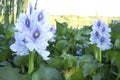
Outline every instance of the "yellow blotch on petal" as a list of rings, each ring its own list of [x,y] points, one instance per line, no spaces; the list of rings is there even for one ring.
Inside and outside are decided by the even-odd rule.
[[[35,36],[38,37],[39,35],[38,31],[37,33],[36,31]]]
[[[42,19],[44,17],[41,15],[39,15],[39,18]]]

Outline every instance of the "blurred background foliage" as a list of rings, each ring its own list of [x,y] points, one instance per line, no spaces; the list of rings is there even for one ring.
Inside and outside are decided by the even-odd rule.
[[[30,3],[30,0],[0,0],[0,24],[6,23],[7,24],[15,23],[16,19],[19,15],[21,12],[25,12],[27,8],[29,3]],[[98,15],[94,16],[85,16],[69,15],[52,15],[52,13],[49,19],[49,22],[56,26],[56,24],[55,19],[60,22],[66,22],[70,25],[68,26],[73,28],[82,27],[86,25],[90,25],[95,21],[98,19],[102,19],[102,20],[106,22],[104,23],[111,23],[111,20],[119,20],[120,18],[120,17],[113,17],[97,16]]]
[[[0,0],[0,61],[6,61],[6,60],[11,62],[11,58],[12,54],[11,56],[12,53],[10,49],[9,48],[9,47],[14,41],[14,37],[13,39],[14,33],[14,29],[13,29],[15,21],[16,23],[16,18],[18,17],[21,12],[25,12],[28,6],[29,2],[29,0]]]
[[[16,20],[16,16],[17,18],[21,12],[25,12],[28,6],[30,0],[0,0],[0,22],[1,24],[6,23],[4,24],[9,24],[13,23],[13,25]]]

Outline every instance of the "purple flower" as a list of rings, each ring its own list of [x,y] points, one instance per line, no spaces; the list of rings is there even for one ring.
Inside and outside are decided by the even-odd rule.
[[[101,20],[99,20],[94,23],[93,24],[92,30],[93,29],[101,29],[104,24],[105,23]]]
[[[25,24],[27,28],[30,28],[31,22],[30,24],[30,19],[27,17],[25,20]]]
[[[49,14],[44,10],[40,10],[42,11],[34,11],[31,15],[31,16],[36,18],[35,19],[34,21],[40,23],[40,24],[44,24],[48,19],[49,18]]]
[[[40,37],[40,30],[36,29],[33,33],[32,35],[35,40]]]
[[[29,54],[29,52],[27,46],[24,44],[26,44],[25,39],[25,34],[19,33],[21,32],[16,32],[15,35],[15,43],[10,46],[10,49],[16,53],[14,54],[21,55],[25,55]]]
[[[80,56],[81,54],[82,56],[82,49],[80,49],[76,51],[76,54]]]
[[[86,44],[83,44],[84,48],[88,48],[90,47]]]
[[[27,14],[31,15],[33,11],[33,7],[31,3],[30,4],[27,10]]]
[[[90,43],[93,44],[97,44],[97,48],[98,47],[102,50],[110,49],[111,47],[110,38],[110,34],[108,34],[112,31],[111,30],[102,20],[99,20],[93,24],[91,33],[89,34],[91,35],[90,38]]]
[[[101,25],[101,21],[99,20],[98,19],[97,23],[96,23],[99,28]]]
[[[38,22],[42,20],[44,18],[43,11],[42,11],[40,12],[39,12],[37,16]]]
[[[111,30],[108,26],[104,24],[102,28],[100,30],[101,33],[104,34],[108,34],[112,31]]]
[[[92,44],[96,43],[97,41],[100,37],[100,33],[97,31],[93,31],[89,34],[91,34],[90,40]]]
[[[26,45],[30,51],[36,50],[42,57],[41,52],[46,50],[46,48],[48,45],[48,41],[52,38],[53,34],[49,31],[45,31],[41,29],[41,27],[45,27],[38,24],[36,24],[36,26],[35,24],[33,28],[30,33],[31,34],[27,34],[28,36],[26,38],[27,44]]]
[[[54,34],[51,30],[52,30],[51,27],[52,29],[52,25],[47,23],[48,17],[49,16],[48,13],[45,12],[45,10],[39,10],[41,11],[34,10],[31,4],[30,3],[29,9],[28,7],[27,13],[24,13],[20,14],[19,18],[17,19],[17,23],[15,25],[15,31],[16,29],[15,36],[15,43],[13,43],[10,47],[10,49],[18,55],[26,55],[30,53],[28,52],[34,51],[34,50],[38,52],[38,54],[39,54],[44,58],[42,59],[47,60],[49,59],[48,55],[49,57],[50,53],[49,51],[46,51],[47,46],[49,45],[48,42],[49,41],[51,40]]]
[[[50,40],[50,42],[54,42],[56,37],[55,32],[56,34],[56,30],[54,26],[51,26],[50,31],[53,35],[53,36]]]
[[[31,30],[33,25],[32,21],[32,17],[26,14],[22,13],[22,15],[21,13],[18,19],[17,18],[17,23],[15,25],[15,29],[18,31],[23,32]]]
[[[112,48],[111,47],[111,45],[109,37],[102,36],[98,41],[97,44],[97,48],[98,46],[101,50],[105,51],[104,50]]]

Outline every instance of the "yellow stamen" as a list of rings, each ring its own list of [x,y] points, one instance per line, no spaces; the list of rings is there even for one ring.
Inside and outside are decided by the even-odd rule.
[[[43,16],[41,15],[39,15],[39,17],[41,20]]]
[[[38,32],[36,32],[35,35],[37,38],[39,36]]]

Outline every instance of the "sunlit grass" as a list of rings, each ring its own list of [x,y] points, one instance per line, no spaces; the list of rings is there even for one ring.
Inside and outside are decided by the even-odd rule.
[[[97,20],[100,19],[102,20],[107,24],[111,23],[112,20],[120,20],[120,17],[108,17],[98,16],[92,17],[94,16],[83,16],[69,15],[60,16],[56,15],[52,15],[49,19],[49,22],[53,24],[54,26],[56,24],[55,21],[56,20],[60,22],[67,22],[69,26],[69,27],[78,28],[76,27],[81,27],[86,25],[90,25]]]
[[[0,23],[3,21],[3,17],[1,15],[0,18]]]
[[[55,26],[56,26],[56,24],[55,20],[59,21],[60,22],[67,22],[69,26],[70,27],[77,28],[78,27],[82,27],[86,25],[90,25],[94,22],[99,19],[101,19],[107,24],[111,23],[112,20],[120,20],[120,17],[111,17],[97,16],[98,17],[94,16],[83,16],[69,15],[65,15],[61,16],[57,15],[51,15],[49,19],[49,22]],[[5,17],[1,16],[0,17],[0,23],[3,23],[4,19],[3,18]],[[12,17],[12,16],[9,16],[9,20],[11,23]],[[15,17],[14,15],[14,19],[17,19]],[[13,21],[16,22],[16,21],[17,20]]]

